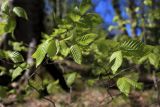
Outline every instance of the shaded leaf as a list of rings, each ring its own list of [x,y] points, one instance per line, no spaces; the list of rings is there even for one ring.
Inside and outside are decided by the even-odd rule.
[[[58,92],[60,89],[59,85],[58,87],[59,81],[58,80],[50,83],[49,84],[47,87],[47,91],[49,94],[53,94]]]
[[[12,76],[12,80],[13,80],[20,75],[21,75],[22,72],[27,68],[27,64],[26,63],[22,63],[22,64],[18,66],[14,71],[13,69]]]
[[[6,33],[10,33],[13,32],[16,26],[16,22],[14,18],[12,17],[8,17],[7,20],[7,22],[4,28],[4,29]]]
[[[74,72],[74,73],[69,74],[69,75],[66,82],[67,82],[67,85],[71,86],[74,82],[76,78],[77,73]]]
[[[18,52],[16,51],[12,52],[9,52],[8,55],[11,60],[15,63],[23,62],[24,60],[23,56]]]
[[[4,98],[7,94],[8,88],[6,87],[0,86],[0,99]]]

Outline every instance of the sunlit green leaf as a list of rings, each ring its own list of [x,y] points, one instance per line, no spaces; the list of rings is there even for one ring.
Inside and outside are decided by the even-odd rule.
[[[7,0],[3,3],[2,4],[1,9],[3,13],[8,14],[9,14],[9,1]]]
[[[14,13],[19,17],[25,18],[27,21],[28,17],[27,14],[23,8],[19,7],[14,7],[13,10]]]
[[[113,53],[110,58],[110,62],[113,62],[111,61],[115,60],[113,66],[112,64],[111,69],[114,75],[116,73],[118,69],[122,64],[123,59],[122,54],[122,52],[121,51],[117,51]]]
[[[49,57],[53,57],[57,52],[57,48],[54,40],[48,40],[38,46],[37,51],[36,49],[35,53],[31,56],[36,59],[36,66],[40,65],[44,59],[47,53],[49,56]]]
[[[124,77],[120,78],[119,78],[117,82],[117,86],[121,92],[125,94],[127,97],[130,92],[132,88],[142,89],[142,84],[128,78]]]
[[[73,12],[68,14],[70,15],[69,16],[72,21],[77,22],[81,19],[81,18],[78,7],[75,7]]]
[[[32,56],[32,57],[36,59],[36,67],[41,64],[41,63],[45,57],[45,56],[47,52],[47,48],[48,44],[46,43],[44,43],[42,44],[38,47],[36,51]]]
[[[75,62],[79,64],[81,64],[82,60],[82,54],[81,50],[78,45],[73,45],[72,47],[71,45],[70,51],[71,49],[71,53]]]

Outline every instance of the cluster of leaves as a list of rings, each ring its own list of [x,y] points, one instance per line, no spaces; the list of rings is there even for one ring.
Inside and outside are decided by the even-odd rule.
[[[6,1],[2,4],[1,9],[2,19],[0,20],[2,20],[0,24],[0,29],[1,27],[0,31],[0,35],[4,34],[5,33],[12,33],[12,35],[16,26],[16,22],[15,18],[16,16],[24,18],[27,20],[28,18],[26,13],[24,9],[20,7],[17,7],[11,8],[9,1]]]
[[[99,28],[96,27],[101,23],[101,20],[96,13],[87,13],[88,9],[90,8],[90,4],[86,1],[83,1],[81,5],[79,7],[75,7],[73,11],[72,12],[68,14],[66,18],[62,20],[58,26],[51,35],[45,35],[45,39],[43,41],[38,47],[36,51],[33,55],[33,58],[37,59],[36,60],[36,66],[40,65],[45,57],[47,57],[53,60],[53,61],[66,59],[67,57],[71,57],[76,63],[80,64],[85,63],[83,64],[88,64],[92,66],[92,70],[94,75],[99,75],[103,73],[109,73],[111,68],[112,74],[112,76],[116,75],[120,70],[118,69],[122,66],[124,58],[132,61],[133,63],[138,64],[144,63],[145,61],[149,61],[150,65],[151,64],[157,68],[160,66],[160,61],[159,57],[158,52],[155,53],[154,49],[156,49],[156,51],[159,51],[159,47],[150,46],[146,45],[140,41],[136,40],[127,40],[122,42],[118,42],[111,40],[107,40],[104,35],[100,35],[95,31]],[[142,89],[142,84],[137,82],[138,81],[133,79],[133,80],[129,78],[124,75],[124,76],[117,79],[117,86],[120,90],[122,92],[126,95],[128,95],[131,89],[137,88],[138,89]],[[87,57],[85,56],[92,56],[92,61],[85,62],[83,58],[83,57]],[[75,76],[72,77],[75,78]]]
[[[8,72],[2,65],[1,67],[0,65],[1,69],[0,75],[6,75],[6,74],[11,76],[12,77],[12,81],[18,77],[22,72],[30,67],[26,62],[23,57],[19,51],[25,51],[26,49],[22,42],[15,42],[9,41],[9,45],[12,45],[14,49],[12,50],[4,50],[0,49],[0,59],[4,60],[3,59],[12,61],[12,64],[14,64],[13,68]],[[16,26],[16,16],[23,18],[27,20],[28,20],[27,14],[26,13],[24,9],[20,7],[14,7],[12,8],[10,3],[9,1],[5,1],[2,5],[1,7],[1,11],[0,31],[0,35],[6,35],[4,34],[8,33],[12,34],[13,39],[14,37],[14,30]],[[4,96],[8,89],[5,87],[0,86],[1,93],[0,94],[1,97]]]
[[[47,58],[51,59],[53,61],[59,60],[63,60],[68,58],[72,58],[77,64],[85,64],[91,66],[92,74],[97,76],[98,75],[110,73],[112,77],[118,74],[124,68],[121,68],[124,62],[124,59],[128,60],[135,64],[140,64],[148,62],[156,68],[158,69],[160,66],[160,46],[154,46],[146,45],[140,41],[128,39],[122,42],[118,42],[113,40],[106,39],[106,33],[101,34],[97,31],[100,30],[99,26],[102,22],[101,18],[97,14],[93,13],[89,13],[88,11],[91,7],[91,4],[89,0],[83,0],[80,6],[75,7],[72,11],[68,13],[66,17],[60,21],[57,28],[49,35],[45,34],[41,44],[37,48],[32,56],[36,61],[35,63],[36,67],[40,66],[43,61]],[[5,15],[4,19],[8,19],[0,24],[1,28],[5,28],[3,33],[12,33],[16,25],[15,19],[15,15],[28,19],[26,14],[24,10],[19,7],[15,7],[11,10],[7,1],[2,6],[2,11]],[[0,52],[0,57],[12,60],[15,66],[15,70],[12,70],[12,76],[11,74],[13,80],[18,76],[25,70],[29,68],[29,66],[24,59],[20,52],[14,51],[15,52],[9,51],[5,51],[4,53]],[[132,89],[142,89],[142,83],[137,83],[138,79],[132,78],[126,75],[122,75],[116,79],[117,86],[122,93],[128,95]],[[68,75],[67,83],[71,86],[77,77],[77,73],[74,72]],[[58,83],[56,82],[53,83],[48,85],[47,90],[52,94],[51,89]]]
[[[13,38],[14,38],[14,30],[16,26],[16,16],[23,18],[27,20],[28,20],[27,14],[26,13],[24,9],[20,7],[13,7],[12,9],[9,1],[6,1],[2,4],[1,8],[1,12],[2,16],[1,19],[2,17],[0,24],[1,31],[0,35],[7,33],[11,33]],[[24,60],[23,56],[18,51],[26,50],[25,46],[21,46],[24,44],[21,42],[14,42],[10,41],[9,43],[11,46],[12,44],[14,49],[13,51],[11,50],[1,50],[0,54],[0,58],[3,58],[11,60],[15,65],[14,66],[15,69],[11,70],[12,77],[12,81],[13,80],[23,72],[21,71],[23,71],[29,67],[29,65],[27,65],[27,64]]]

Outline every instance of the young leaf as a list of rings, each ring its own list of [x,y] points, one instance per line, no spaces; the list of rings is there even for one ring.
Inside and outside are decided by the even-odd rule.
[[[18,17],[26,18],[24,19],[28,20],[28,18],[27,14],[23,8],[19,7],[15,7],[14,6],[13,11]]]
[[[24,58],[23,57],[19,52],[15,51],[13,52],[9,52],[8,55],[11,60],[15,63],[19,63],[24,61]]]
[[[113,72],[113,74],[115,74],[120,66],[121,66],[123,61],[122,52],[121,51],[117,51],[113,53],[110,58],[110,62],[113,62],[111,61],[115,60],[113,65],[112,65],[111,69]]]
[[[88,34],[87,34],[83,36],[78,40],[80,45],[81,45],[85,46],[90,44],[90,43],[94,41],[97,36],[96,34],[92,33]]]
[[[128,78],[124,77],[120,78],[119,78],[117,82],[117,86],[121,92],[125,94],[127,97],[132,88],[133,86],[133,88],[142,89],[142,84]]]
[[[78,45],[75,45],[71,46],[70,50],[74,60],[76,63],[81,64],[82,60],[82,54],[80,49]]]

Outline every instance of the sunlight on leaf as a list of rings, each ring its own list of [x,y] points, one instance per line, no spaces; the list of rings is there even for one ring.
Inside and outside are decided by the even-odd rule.
[[[111,67],[112,72],[113,70],[113,74],[115,74],[120,66],[121,66],[123,61],[122,52],[121,51],[117,51],[113,53],[110,58],[110,62],[113,62],[111,61],[115,60],[113,65]]]
[[[23,8],[19,7],[15,7],[14,6],[13,11],[18,17],[26,18],[24,19],[28,20],[28,18],[27,14]]]
[[[71,53],[75,62],[79,64],[81,64],[82,60],[82,54],[80,49],[78,45],[73,45],[72,47],[71,45],[70,51],[71,49]]]

